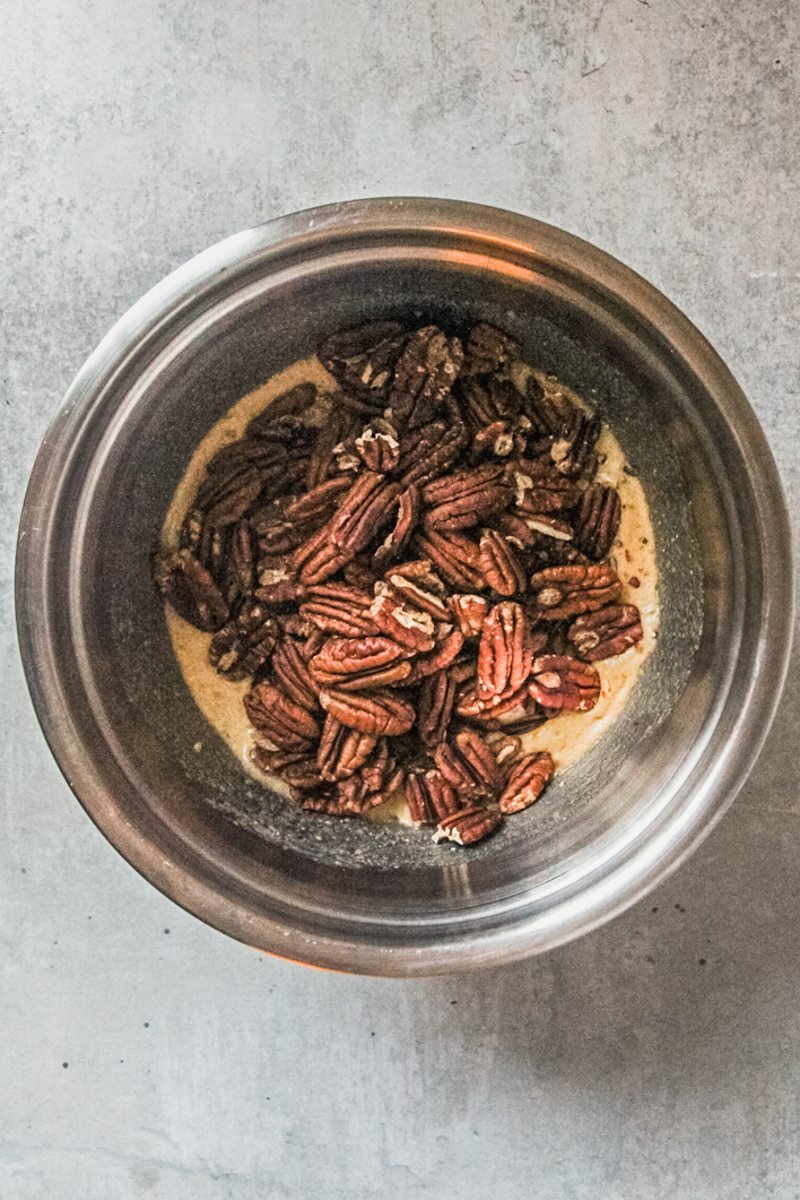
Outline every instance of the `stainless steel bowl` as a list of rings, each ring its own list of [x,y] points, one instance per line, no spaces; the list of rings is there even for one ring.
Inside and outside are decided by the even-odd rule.
[[[17,588],[19,637],[31,693],[46,737],[70,785],[96,824],[126,859],[163,892],[208,923],[248,943],[308,963],[367,973],[411,975],[476,968],[542,951],[597,926],[642,896],[686,856],[729,804],[755,758],[775,709],[787,661],[792,600],[788,522],[775,467],[756,419],[734,379],[699,332],[657,291],[614,259],[560,230],[504,211],[449,201],[381,199],[309,210],[234,236],[195,258],[153,289],[113,328],[84,365],[47,434],[33,470],[19,533]],[[529,357],[590,396],[617,433],[646,490],[655,520],[663,622],[659,642],[619,723],[578,765],[562,773],[542,800],[472,852],[433,844],[422,832],[304,815],[250,781],[195,708],[180,677],[149,575],[148,557],[176,484],[199,438],[238,397],[316,345],[322,334],[374,314],[398,314],[460,327],[483,317],[518,334]]]

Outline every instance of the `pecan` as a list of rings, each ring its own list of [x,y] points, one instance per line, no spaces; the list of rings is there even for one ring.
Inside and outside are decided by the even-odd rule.
[[[175,553],[162,558],[158,561],[154,571],[155,582],[161,594],[180,616],[201,630],[213,633],[224,624],[228,616],[228,606],[212,576],[189,549],[181,549]]]
[[[376,564],[381,566],[397,557],[405,546],[418,522],[420,510],[420,500],[419,489],[413,484],[404,488],[396,498],[397,514],[394,525],[375,553],[374,558]]]
[[[643,631],[640,612],[635,605],[609,606],[578,617],[569,627],[567,637],[582,659],[593,662],[620,655],[643,639]]]
[[[331,538],[330,526],[326,525],[297,548],[294,553],[293,564],[301,583],[307,586],[318,585],[332,578],[354,555],[349,551],[344,551],[334,544]]]
[[[373,597],[360,589],[342,584],[316,584],[308,588],[308,599],[300,605],[300,615],[326,633],[350,637],[366,636],[377,632],[377,627],[368,612]]]
[[[439,771],[431,769],[424,772],[410,772],[406,779],[406,793],[411,819],[416,824],[434,824],[457,812],[464,807],[460,801],[454,788],[444,779]]]
[[[487,599],[481,596],[472,594],[457,594],[450,597],[450,606],[462,635],[467,639],[478,637],[482,630],[490,604]]]
[[[450,615],[446,599],[446,587],[433,570],[430,561],[423,559],[405,563],[386,572],[384,578],[391,590],[398,598],[431,615],[435,620],[446,621]]]
[[[560,391],[546,391],[537,376],[530,374],[526,382],[525,401],[526,411],[538,429],[550,435],[559,436],[567,429],[577,409],[575,405]]]
[[[567,542],[573,538],[573,529],[568,523],[548,514],[525,514],[522,519],[531,532],[556,541]]]
[[[509,690],[514,691],[524,683],[530,672],[533,653],[530,626],[522,608],[516,602],[504,601],[490,611],[483,626],[478,651],[478,664],[477,685],[479,694],[485,698],[499,695]]]
[[[312,658],[309,665],[312,676],[322,686],[334,686],[343,692],[371,690],[380,687],[395,686],[406,678],[412,670],[407,651],[385,636],[369,636],[361,638],[332,638],[326,641],[319,653]]]
[[[380,575],[374,563],[374,557],[367,553],[356,557],[344,565],[341,571],[344,582],[356,588],[371,592]]]
[[[277,680],[287,695],[296,703],[313,712],[318,706],[318,696],[319,688],[310,671],[308,663],[296,642],[287,639],[281,642],[273,652],[271,660],[271,668]]]
[[[530,806],[540,795],[551,778],[555,769],[553,760],[549,753],[544,752],[527,755],[512,767],[498,803],[501,812],[505,814],[516,813]]]
[[[451,531],[427,530],[415,533],[414,542],[416,549],[422,556],[430,561],[445,581],[452,586],[469,591],[478,590],[484,586],[484,580],[479,568],[479,548],[468,536]]]
[[[523,404],[523,396],[510,380],[462,378],[458,384],[465,404],[466,412],[471,425],[475,428],[481,428],[499,420],[513,420],[518,416]]]
[[[314,446],[311,451],[307,467],[306,485],[310,490],[326,479],[339,468],[334,455],[335,447],[345,441],[355,433],[358,427],[356,418],[348,409],[336,403],[336,397],[324,423],[320,429]],[[350,469],[356,469],[360,465],[357,458]]]
[[[428,326],[415,332],[408,340],[396,364],[387,399],[393,418],[400,426],[411,430],[425,426],[433,419],[456,379],[463,361],[463,351],[459,338],[448,338],[437,326]]]
[[[364,765],[377,744],[377,738],[342,725],[335,717],[328,713],[325,721],[316,756],[316,765],[322,779],[329,782],[337,782],[348,777]]]
[[[471,796],[492,796],[501,789],[503,782],[502,772],[491,749],[477,731],[463,730],[456,735],[455,744],[444,741],[437,745],[434,752],[434,759],[444,778],[460,793]]]
[[[423,681],[419,697],[417,720],[417,728],[421,740],[426,747],[432,747],[444,740],[452,715],[455,698],[456,683],[453,677],[444,669],[430,675]]]
[[[392,638],[401,646],[409,650],[423,653],[433,650],[435,643],[433,635],[435,630],[434,621],[430,614],[408,604],[387,585],[379,582],[375,585],[376,595],[369,609],[369,615],[377,628]]]
[[[500,465],[489,464],[461,471],[446,477],[434,480],[424,485],[421,492],[423,504],[429,509],[424,518],[425,530],[457,530],[473,526],[489,515],[506,507],[511,499],[511,491],[503,480],[504,468]]]
[[[560,436],[553,443],[550,450],[550,456],[559,472],[569,477],[574,478],[585,472],[593,473],[596,463],[593,453],[601,428],[599,418],[575,410]]]
[[[405,777],[405,772],[403,768],[399,767],[395,758],[390,752],[388,739],[384,738],[379,741],[377,748],[361,769],[361,776],[368,791],[372,793],[380,792],[386,797],[401,785]]]
[[[490,374],[520,358],[520,345],[518,341],[503,331],[485,322],[481,322],[472,327],[467,340],[465,357],[462,373],[466,376]]]
[[[537,531],[531,527],[529,517],[520,515],[515,511],[507,511],[496,515],[492,520],[493,527],[513,546],[520,550],[525,551],[531,549],[538,541]]]
[[[580,565],[559,566],[538,571],[532,575],[529,582],[537,617],[541,620],[559,620],[575,616],[601,608],[619,597],[621,586],[615,571],[606,563],[586,566]]]
[[[473,438],[470,453],[471,461],[478,462],[488,454],[492,454],[496,457],[503,458],[508,457],[517,447],[515,443],[515,437],[510,420],[497,419],[478,429]]]
[[[249,436],[269,435],[274,428],[282,417],[299,417],[311,407],[316,399],[317,389],[313,383],[304,382],[270,401],[263,411],[250,421],[245,432]]]
[[[255,585],[255,556],[253,532],[248,521],[244,520],[238,523],[233,530],[231,537],[230,551],[231,569],[238,595],[248,598],[252,596]]]
[[[377,690],[365,695],[329,689],[320,693],[320,701],[324,709],[332,714],[344,725],[373,736],[398,736],[408,732],[416,719],[413,707],[389,690]]]
[[[288,697],[280,688],[265,681],[256,685],[244,698],[245,709],[252,725],[277,749],[302,750],[310,747],[320,736],[320,728],[315,718],[303,707]]]
[[[447,626],[442,626],[448,630],[439,640],[432,651],[417,656],[412,664],[411,670],[407,678],[406,682],[410,684],[416,683],[430,675],[446,668],[452,664],[462,650],[464,639],[460,631]]]
[[[221,492],[216,500],[206,509],[206,519],[209,525],[220,527],[233,524],[240,520],[249,510],[262,491],[264,480],[257,468],[252,468],[238,476],[229,487]]]
[[[490,834],[501,824],[503,817],[499,811],[474,806],[455,813],[439,821],[434,836],[434,842],[449,840],[461,846],[469,845],[481,840]]]
[[[511,768],[511,764],[515,761],[522,747],[521,739],[515,736],[503,735],[493,740],[490,744],[498,766],[501,770],[503,777],[507,778]]]
[[[330,518],[345,494],[352,487],[352,479],[347,475],[340,475],[332,478],[307,491],[302,495],[292,499],[285,509],[285,520],[291,523],[305,523],[316,529]]]
[[[324,341],[318,351],[318,356],[323,365],[345,389],[346,403],[361,402],[359,408],[366,411],[379,411],[384,407],[388,386],[405,341],[402,327],[393,321],[377,321],[335,334]]]
[[[543,514],[556,513],[572,506],[577,498],[577,490],[574,483],[556,470],[552,464],[540,464],[527,459],[519,459],[508,464],[509,483],[514,487],[516,512],[520,515],[538,517]]]
[[[209,660],[218,672],[231,680],[239,680],[254,675],[269,658],[277,643],[280,635],[280,628],[275,620],[269,617],[263,606],[255,604],[246,604],[235,617],[213,636],[209,648]]]
[[[456,707],[457,714],[466,720],[487,729],[522,729],[531,728],[540,723],[541,710],[529,693],[526,683],[515,689],[508,688],[497,696],[483,697],[476,686],[468,686],[457,696]]]
[[[452,422],[437,421],[420,430],[408,434],[402,439],[396,473],[406,486],[414,483],[421,486],[449,470],[467,444],[468,435],[461,417],[456,417]]]
[[[481,537],[479,547],[479,565],[489,587],[500,595],[509,596],[526,591],[526,579],[524,571],[512,547],[502,535],[494,530],[485,529]]]
[[[570,657],[555,655],[542,655],[533,660],[529,685],[529,693],[542,707],[582,711],[586,711],[594,707],[600,694],[601,686],[599,675],[593,666]]]
[[[282,605],[301,599],[305,592],[305,586],[298,580],[294,567],[293,555],[279,555],[260,559],[258,567],[258,587],[255,594],[259,600],[274,605]]]
[[[376,472],[367,471],[357,478],[344,498],[330,525],[330,536],[334,546],[348,553],[350,557],[364,550],[391,518],[392,506],[401,489],[399,484],[390,482]]]
[[[577,512],[575,527],[575,541],[581,551],[595,561],[605,558],[609,553],[618,532],[621,514],[621,501],[616,488],[593,483],[583,494]]]
[[[391,471],[398,464],[400,453],[397,429],[387,420],[378,418],[372,421],[355,440],[355,448],[362,461],[371,472],[381,473]]]

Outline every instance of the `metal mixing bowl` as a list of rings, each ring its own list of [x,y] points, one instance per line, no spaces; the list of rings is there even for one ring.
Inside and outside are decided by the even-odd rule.
[[[32,473],[19,535],[17,586],[19,638],[31,693],[46,737],[71,787],[101,830],[130,863],[172,899],[217,928],[258,947],[313,964],[368,973],[412,975],[481,967],[546,949],[595,927],[640,897],[687,855],[731,801],[762,743],[779,695],[787,659],[792,601],[788,523],[776,470],[758,423],[732,376],[697,330],[656,290],[606,254],[555,228],[495,209],[448,201],[382,199],[309,210],[237,235],[198,256],[153,289],[112,329],[81,370],[46,437]],[[424,831],[303,814],[251,781],[196,709],[178,671],[147,561],[174,489],[197,442],[236,399],[291,362],[312,352],[324,334],[372,316],[396,315],[459,329],[486,318],[520,337],[527,357],[588,396],[617,434],[648,495],[656,533],[662,612],[660,637],[622,718],[580,763],[559,775],[542,800],[472,851],[433,845]]]

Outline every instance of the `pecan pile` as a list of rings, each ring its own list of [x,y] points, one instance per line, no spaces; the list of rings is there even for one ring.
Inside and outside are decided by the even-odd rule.
[[[185,619],[210,634],[209,660],[223,677],[253,683],[243,702],[254,731],[254,760],[263,771],[282,777],[303,809],[334,815],[361,815],[403,789],[413,822],[435,827],[434,837],[467,846],[537,799],[554,772],[548,753],[523,754],[520,734],[564,710],[586,711],[596,704],[601,688],[595,662],[622,653],[643,638],[640,613],[621,601],[621,583],[609,558],[621,517],[617,490],[594,480],[600,422],[531,373],[520,391],[519,344],[487,323],[474,326],[464,342],[433,325],[410,331],[393,322],[376,322],[329,337],[317,354],[336,384],[328,393],[307,382],[277,398],[212,459],[183,527],[179,550],[157,557],[154,579],[164,599]]]

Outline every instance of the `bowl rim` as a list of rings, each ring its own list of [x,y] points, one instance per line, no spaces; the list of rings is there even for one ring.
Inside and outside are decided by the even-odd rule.
[[[494,965],[548,949],[588,932],[629,907],[676,869],[707,834],[737,794],[763,745],[785,682],[792,636],[793,586],[789,516],[778,472],[761,426],[734,377],[699,330],[651,284],[615,258],[575,235],[531,217],[465,201],[415,197],[382,197],[331,204],[281,216],[231,236],[196,255],[156,284],[111,327],[76,375],[48,429],[34,463],[22,509],[18,534],[15,585],[17,632],[26,679],[40,726],[67,783],[96,826],[135,870],[170,898],[214,928],[279,956],[333,969],[388,975],[431,974]],[[343,936],[308,939],[277,921],[254,922],[183,864],[157,864],[148,839],[124,819],[124,813],[78,775],[60,718],[58,675],[28,614],[43,610],[49,587],[45,531],[58,480],[68,462],[71,437],[86,407],[118,370],[136,345],[156,331],[167,315],[192,307],[220,276],[269,251],[310,248],[363,229],[399,234],[447,232],[456,229],[555,262],[619,296],[682,354],[737,438],[756,502],[759,528],[773,549],[763,556],[763,593],[757,674],[751,682],[743,715],[725,746],[724,760],[673,824],[668,821],[615,871],[613,888],[594,883],[546,913],[532,915],[510,927],[476,933],[469,942],[427,943],[420,949],[365,944]]]

